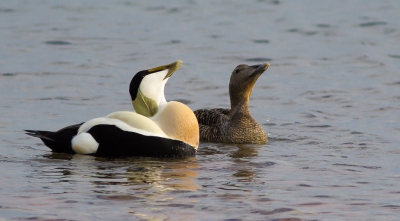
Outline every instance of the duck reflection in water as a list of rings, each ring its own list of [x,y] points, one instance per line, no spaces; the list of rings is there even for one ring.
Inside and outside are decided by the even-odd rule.
[[[196,157],[171,159],[165,158],[138,158],[134,157],[128,158],[106,158],[83,155],[74,155],[55,153],[43,156],[48,159],[52,159],[48,163],[54,163],[54,159],[62,160],[69,165],[64,167],[57,162],[55,168],[53,175],[68,181],[73,181],[73,179],[80,179],[84,177],[98,187],[95,191],[98,193],[109,193],[106,187],[112,185],[135,186],[144,191],[150,189],[157,189],[160,191],[180,190],[189,191],[195,191],[202,188],[196,182],[198,175],[197,169],[199,166]],[[60,168],[60,173],[57,173],[57,168]],[[73,177],[78,175],[80,177]]]
[[[258,156],[258,152],[262,145],[241,144],[240,144],[239,144],[234,145],[238,148],[237,150],[229,154],[230,157],[235,159],[248,158],[256,157]]]
[[[134,166],[127,169],[127,177],[130,183],[135,183],[140,184],[147,183],[151,183],[154,185],[153,187],[161,188],[163,190],[178,190],[195,191],[202,188],[196,183],[196,178],[198,177],[198,173],[196,170],[199,166],[196,158],[192,157],[193,158],[184,159],[178,160],[180,159],[160,159],[152,161],[144,162],[143,164]]]
[[[212,144],[209,143],[205,144],[201,144],[198,150],[198,155],[220,155],[228,157],[232,159],[226,159],[234,162],[232,165],[233,176],[236,177],[238,182],[247,182],[252,181],[255,175],[255,171],[254,169],[255,163],[252,162],[252,159],[258,157],[258,151],[265,145],[251,144]]]
[[[238,149],[228,155],[232,158],[236,164],[235,165],[235,173],[233,173],[233,176],[236,177],[238,182],[251,182],[255,176],[256,174],[255,175],[254,165],[251,164],[251,158],[257,157],[258,156],[258,152],[262,145],[239,144],[235,145]]]

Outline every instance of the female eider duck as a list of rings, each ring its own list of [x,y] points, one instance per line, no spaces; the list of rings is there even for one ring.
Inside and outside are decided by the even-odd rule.
[[[129,91],[131,96],[133,106],[136,112],[128,111],[122,111],[114,112],[104,117],[96,118],[83,123],[66,127],[55,132],[31,130],[26,130],[27,134],[41,139],[52,151],[57,152],[85,154],[100,156],[143,156],[166,157],[183,157],[195,155],[199,142],[199,128],[197,120],[192,110],[184,104],[174,101],[167,102],[164,95],[164,88],[167,81],[172,74],[181,67],[182,61],[179,60],[174,63],[138,72],[133,78],[131,82]]]
[[[231,109],[224,109],[220,108],[210,109],[201,109],[194,112],[198,121],[200,129],[200,141],[209,142],[234,143],[245,143],[264,144],[268,142],[267,134],[262,127],[251,115],[249,109],[249,101],[252,90],[257,80],[262,73],[267,70],[270,65],[267,63],[250,66],[243,64],[240,65],[235,68],[231,75],[229,86],[229,92],[231,105]]]

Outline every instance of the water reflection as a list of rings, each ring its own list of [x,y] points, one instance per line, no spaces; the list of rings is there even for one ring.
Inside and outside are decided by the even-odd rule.
[[[201,143],[197,154],[202,156],[219,155],[219,154],[226,155],[226,154],[230,157],[235,159],[246,158],[252,158],[257,156],[258,155],[258,151],[263,147],[263,145],[251,144],[223,144],[205,143]]]
[[[195,191],[202,188],[195,182],[198,175],[197,170],[199,166],[196,158],[173,159],[155,158],[116,158],[112,159],[76,154],[76,155],[54,153],[42,156],[50,161],[42,161],[42,163],[48,163],[53,173],[46,173],[42,170],[37,170],[41,177],[46,178],[50,178],[56,176],[60,179],[67,180],[77,179],[69,176],[79,176],[83,177],[97,187],[95,193],[109,193],[103,190],[108,186],[114,185],[137,186],[144,190],[155,188],[163,191],[168,190],[176,190]],[[63,160],[56,162],[54,160]],[[70,166],[62,166],[68,164]]]
[[[199,148],[198,154],[201,156],[211,156],[215,155],[220,156],[219,160],[233,161],[232,167],[230,171],[233,177],[235,177],[237,182],[252,182],[256,174],[257,169],[254,167],[259,167],[260,165],[252,161],[253,159],[257,157],[259,152],[261,148],[266,148],[262,145],[248,144],[214,144],[210,143],[206,144],[203,143]],[[271,164],[263,164],[262,167],[268,166]]]
[[[236,177],[238,182],[252,182],[255,176],[255,171],[253,167],[254,166],[250,164],[251,162],[251,158],[257,157],[259,149],[263,146],[259,145],[250,145],[242,144],[240,145],[235,145],[237,148],[237,150],[229,154],[229,157],[233,158],[235,163],[236,163],[235,167],[235,171],[233,174],[234,177]]]
[[[228,155],[232,158],[240,159],[241,158],[248,158],[257,157],[259,149],[262,148],[262,145],[241,144],[240,144],[236,144],[238,145],[235,145],[238,149],[230,154]]]

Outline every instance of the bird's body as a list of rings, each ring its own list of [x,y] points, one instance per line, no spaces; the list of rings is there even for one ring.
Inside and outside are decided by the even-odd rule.
[[[196,110],[195,114],[199,122],[200,136],[200,140],[206,142],[235,143],[249,143],[262,144],[267,143],[268,139],[266,134],[264,130],[251,115],[247,114],[236,114],[233,116],[230,115],[230,109],[223,109],[218,108],[214,109],[204,109]]]
[[[171,64],[139,72],[131,81],[130,90],[132,101],[135,111],[120,111],[114,112],[106,116],[92,119],[83,123],[67,127],[55,132],[30,130],[26,130],[27,134],[41,139],[43,143],[55,152],[59,152],[85,154],[100,156],[136,156],[177,157],[193,156],[196,152],[199,141],[199,132],[197,120],[193,112],[190,108],[183,104],[176,101],[166,102],[164,95],[164,87],[167,80],[181,65],[181,60]]]
[[[206,142],[237,143],[247,143],[264,144],[268,142],[267,134],[262,127],[252,116],[250,113],[248,105],[250,96],[255,83],[260,75],[269,67],[268,63],[265,64],[252,66],[240,65],[233,71],[230,82],[229,91],[231,102],[231,109],[213,108],[215,109],[199,109],[194,112],[199,123],[200,131],[200,140]]]

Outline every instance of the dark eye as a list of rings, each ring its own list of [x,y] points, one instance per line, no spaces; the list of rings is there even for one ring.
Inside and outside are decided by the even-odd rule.
[[[236,73],[239,73],[240,70],[239,71],[237,68]]]

